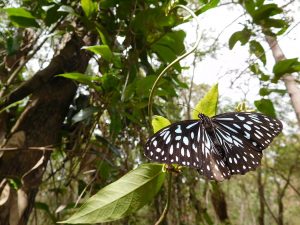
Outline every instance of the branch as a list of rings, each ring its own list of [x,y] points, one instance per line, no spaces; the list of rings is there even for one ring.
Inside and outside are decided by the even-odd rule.
[[[278,225],[279,223],[279,222],[277,218],[272,211],[264,196],[262,196],[262,198],[268,210],[272,217],[276,222]]]
[[[148,110],[149,120],[151,124],[152,116],[152,108],[153,102],[154,92],[158,83],[164,74],[175,64],[181,60],[186,57],[190,54],[195,51],[200,42],[200,35],[197,35],[197,39],[195,44],[191,50],[187,52],[180,56],[172,62],[159,74],[152,87],[149,98],[148,105]],[[191,10],[185,6],[181,5],[177,5],[176,8],[179,7],[184,9],[188,11],[193,17],[197,22],[197,32],[199,28],[199,22],[197,17],[192,10]]]
[[[170,207],[171,196],[172,184],[172,172],[169,171],[168,174],[168,186],[167,201],[164,209],[162,214],[161,215],[159,219],[155,224],[156,225],[157,225],[161,224],[166,217],[167,214]]]
[[[28,55],[25,59],[14,71],[10,76],[6,83],[4,87],[1,91],[0,94],[0,98],[3,97],[4,94],[6,89],[5,87],[7,87],[12,84],[13,80],[15,79],[18,74],[27,63],[40,49],[44,44],[48,38],[50,36],[48,35],[33,51],[32,53]],[[61,22],[65,17],[65,16],[60,20],[59,20],[55,26],[49,31],[49,35],[50,34],[55,31],[60,24]],[[36,43],[39,37],[38,36],[34,42],[35,43]],[[0,107],[1,109],[1,104]]]

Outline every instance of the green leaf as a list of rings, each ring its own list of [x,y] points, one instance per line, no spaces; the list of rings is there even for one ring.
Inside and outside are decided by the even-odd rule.
[[[101,56],[102,57],[107,61],[110,62],[112,60],[113,54],[110,49],[108,45],[97,45],[95,46],[85,46],[81,48],[84,49],[85,49],[90,51],[96,54]]]
[[[152,125],[154,133],[155,133],[167,126],[171,124],[169,120],[161,116],[159,116],[155,115],[154,117],[153,115],[152,124]]]
[[[31,14],[32,13],[23,8],[5,8],[7,9],[3,9],[5,10],[9,17],[12,16],[27,18],[31,19],[35,19],[35,17]]]
[[[50,26],[52,24],[56,23],[62,16],[66,14],[65,12],[59,12],[58,10],[60,6],[56,4],[51,4],[53,5],[50,5],[42,7],[42,8],[45,12],[45,18],[44,16],[43,20],[46,26]]]
[[[131,28],[129,29],[133,29],[135,33],[143,33],[143,35],[147,37],[148,42],[152,43],[155,40],[153,39],[157,40],[157,36],[156,32],[159,30],[164,31],[162,30],[166,27],[173,27],[176,21],[176,17],[172,14],[166,15],[166,11],[161,8],[157,7],[155,8],[151,8],[145,9],[137,13],[135,17],[130,24]],[[126,13],[131,11],[131,7],[129,4],[125,4],[126,1],[120,1],[125,3],[123,5],[122,3],[118,8],[118,13],[121,18],[124,17],[124,20],[128,16]],[[153,31],[157,31],[155,32],[153,34]]]
[[[286,89],[275,89],[261,88],[259,92],[259,93],[261,96],[265,96],[270,94],[273,93],[277,93],[283,95],[286,93]]]
[[[270,19],[269,17],[270,17],[283,12],[283,10],[277,6],[278,5],[273,3],[271,4],[267,4],[260,7],[252,14],[253,20],[254,23],[259,24],[261,20]]]
[[[193,119],[199,119],[198,114],[201,113],[205,114],[207,116],[211,117],[215,115],[217,110],[218,98],[218,84],[216,84],[211,87],[211,88],[206,94],[198,103],[193,111],[192,116]]]
[[[198,15],[205,12],[206,11],[213,8],[217,7],[218,3],[219,5],[220,0],[212,0],[207,3],[201,8],[194,13],[197,15]]]
[[[120,114],[120,110],[117,108],[113,106],[109,109],[110,120],[111,120],[109,127],[110,133],[113,138],[115,138],[121,130],[122,128],[122,117],[120,117],[124,115]],[[113,102],[116,100],[110,100]],[[113,105],[115,105],[114,103]]]
[[[288,24],[285,20],[279,19],[273,19],[269,18],[264,20],[260,23],[265,27],[271,28],[269,27],[282,28],[284,30],[286,30],[288,28]]]
[[[53,215],[49,209],[49,207],[46,203],[40,202],[35,202],[34,205],[35,209],[39,209],[44,211],[51,219],[55,224],[56,221],[55,216]]]
[[[91,0],[81,0],[81,5],[86,16],[89,18],[94,14],[96,10],[96,6],[94,2]]]
[[[254,54],[257,58],[261,60],[264,65],[266,64],[266,57],[264,49],[260,43],[254,40],[250,41],[250,53]]]
[[[264,114],[270,116],[274,118],[276,117],[275,109],[273,104],[271,100],[267,99],[260,99],[262,100],[258,100],[254,102],[255,105],[258,110]]]
[[[151,48],[158,56],[162,61],[169,63],[176,59],[176,58],[184,52],[185,48],[184,44],[185,32],[181,30],[177,30],[179,31],[175,31],[167,33],[161,38],[152,45]],[[178,66],[178,63],[176,67],[176,64],[175,67],[179,72],[182,68]]]
[[[73,15],[77,15],[72,7],[66,5],[62,5],[56,10],[59,12],[64,12],[69,13]]]
[[[229,48],[232,49],[239,40],[241,43],[241,45],[245,45],[249,40],[251,35],[251,31],[245,27],[242,31],[238,31],[233,34],[232,35],[229,40]]]
[[[99,223],[112,221],[120,219],[134,212],[135,212],[153,199],[160,189],[165,179],[165,173],[162,172],[162,164],[143,164],[125,175],[118,180],[103,188],[96,194],[87,200],[79,209],[75,214],[65,221],[59,222],[62,223],[76,224],[81,223]]]
[[[269,89],[267,88],[262,88],[259,90],[259,94],[262,96],[265,96],[270,94],[271,93]]]
[[[247,0],[245,1],[244,2],[246,11],[252,16],[255,10],[255,4],[253,0]]]
[[[8,15],[8,17],[15,27],[39,27],[39,25],[37,22],[35,17],[30,12],[23,8],[7,8],[5,9],[4,9]]]
[[[75,123],[82,121],[90,117],[95,113],[99,111],[99,108],[95,107],[87,107],[89,108],[82,109],[72,117],[72,122]]]
[[[85,74],[79,73],[67,73],[63,74],[60,74],[55,76],[71,79],[80,83],[87,85],[92,88],[96,90],[99,90],[99,87],[94,84],[93,81],[101,82],[101,78],[97,76],[90,76]]]
[[[253,72],[253,73],[258,75],[263,73],[260,69],[258,63],[254,63],[252,64],[251,64],[249,68],[250,68],[251,72]]]
[[[14,54],[19,50],[21,41],[19,36],[15,37],[8,37],[6,40],[6,47],[7,53],[8,55],[12,55]]]
[[[157,78],[157,76],[152,75],[148,75],[150,76],[147,76],[137,80],[136,83],[136,93],[137,95],[142,97],[145,96],[149,96],[150,94],[151,89],[154,83]],[[159,82],[158,86],[159,85],[163,82],[163,80],[161,80],[162,82]]]
[[[273,73],[275,74],[275,78],[278,79],[280,79],[281,76],[288,73],[291,73],[300,71],[300,63],[297,58],[291,58],[293,59],[288,59],[282,60],[276,63],[273,68]]]

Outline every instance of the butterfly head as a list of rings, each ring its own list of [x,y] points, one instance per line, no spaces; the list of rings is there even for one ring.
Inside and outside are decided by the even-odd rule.
[[[208,128],[212,127],[212,123],[210,118],[205,115],[201,113],[199,113],[198,116],[205,128]]]

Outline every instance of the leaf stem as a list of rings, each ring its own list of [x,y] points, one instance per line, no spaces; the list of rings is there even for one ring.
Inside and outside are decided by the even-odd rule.
[[[161,224],[166,217],[167,214],[170,207],[171,198],[172,184],[172,172],[169,171],[168,174],[168,182],[167,199],[166,204],[164,209],[160,217],[156,223],[154,224],[157,225]]]

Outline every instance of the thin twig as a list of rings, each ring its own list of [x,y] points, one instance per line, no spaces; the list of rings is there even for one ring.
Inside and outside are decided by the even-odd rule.
[[[278,221],[277,217],[275,216],[271,209],[264,196],[262,196],[262,198],[271,216],[276,222],[278,224],[279,224]]]
[[[168,188],[167,199],[165,207],[163,211],[163,212],[158,220],[155,224],[156,225],[157,225],[161,224],[164,220],[167,214],[170,207],[171,196],[172,184],[172,172],[168,172]]]
[[[21,151],[25,149],[27,150],[25,151],[54,151],[55,149],[55,148],[48,146],[50,147],[44,146],[46,147],[24,147],[26,148],[22,147],[24,148],[14,147],[10,147],[0,148],[0,152],[3,151]]]
[[[190,54],[195,51],[200,42],[200,35],[197,35],[197,39],[195,44],[191,50],[185,53],[177,58],[172,62],[159,74],[152,87],[149,98],[148,105],[148,110],[149,120],[151,124],[152,118],[152,108],[153,102],[154,92],[158,83],[164,74],[175,64]],[[192,10],[191,10],[185,6],[181,5],[177,5],[175,8],[179,7],[184,9],[188,11],[193,17],[197,22],[197,32],[199,29],[199,24],[200,24],[197,17]]]
[[[5,87],[7,87],[12,84],[13,80],[15,79],[18,74],[31,58],[37,53],[47,40],[49,36],[48,34],[45,39],[33,50],[33,52],[28,55],[27,56],[25,59],[16,69],[10,76],[5,85]],[[49,34],[50,34],[56,30],[58,26],[59,26],[65,17],[65,16],[61,18],[57,23],[49,32]],[[3,88],[0,93],[0,98],[1,96],[2,98],[5,93],[6,88]],[[35,42],[36,43],[39,37],[38,37]]]

